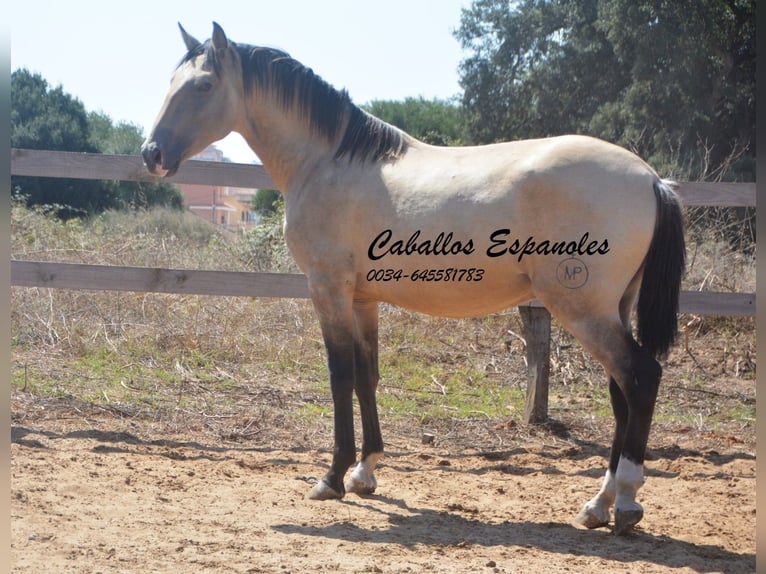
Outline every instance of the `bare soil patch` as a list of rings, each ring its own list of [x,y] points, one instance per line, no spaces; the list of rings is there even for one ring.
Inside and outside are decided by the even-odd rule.
[[[384,423],[388,452],[378,472],[379,492],[366,498],[352,495],[337,503],[305,500],[311,481],[323,474],[330,460],[328,426],[310,436],[284,428],[264,429],[257,439],[233,441],[216,440],[202,428],[172,434],[145,421],[122,417],[70,399],[43,402],[18,391],[13,398],[12,471],[12,563],[14,572],[142,573],[147,572],[522,572],[755,572],[755,444],[726,433],[668,432],[660,426],[655,434],[646,483],[639,496],[647,512],[635,533],[617,538],[607,529],[587,531],[570,522],[580,507],[599,488],[607,448],[587,427],[563,422],[544,428],[507,423],[459,424],[441,430],[435,445],[422,445],[417,428]]]

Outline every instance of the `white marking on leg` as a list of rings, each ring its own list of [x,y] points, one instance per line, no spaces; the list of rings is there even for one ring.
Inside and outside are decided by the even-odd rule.
[[[361,494],[369,494],[375,491],[377,487],[377,481],[374,475],[375,469],[379,461],[383,457],[383,453],[372,453],[363,460],[359,462],[351,474],[345,485],[346,491]]]
[[[607,470],[603,480],[601,488],[597,495],[585,504],[580,512],[575,519],[576,522],[588,528],[595,528],[607,525],[610,519],[610,510],[615,500],[616,490],[616,483],[614,475],[610,470]]]
[[[616,483],[617,489],[615,503],[615,509],[614,534],[621,535],[629,533],[633,528],[643,517],[643,507],[635,500],[638,489],[643,485],[643,465],[632,462],[625,457],[621,457],[618,466],[616,477]]]
[[[635,500],[639,488],[644,484],[643,465],[635,463],[631,461],[623,456],[620,459],[616,475],[616,490],[615,509],[620,511],[627,510],[640,510],[641,506]]]

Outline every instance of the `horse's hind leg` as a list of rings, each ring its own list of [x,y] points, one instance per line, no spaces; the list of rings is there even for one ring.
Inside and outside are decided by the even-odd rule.
[[[643,483],[643,465],[648,437],[661,374],[660,364],[635,342],[625,326],[618,322],[601,323],[591,319],[585,328],[572,328],[573,332],[594,357],[604,365],[610,377],[610,395],[615,417],[615,430],[608,469],[599,493],[587,503],[576,517],[576,521],[590,528],[606,525],[609,519],[609,509],[614,504],[615,534],[625,534],[643,518],[643,509],[636,499],[637,492]]]
[[[615,476],[616,487],[615,508],[615,533],[619,535],[629,532],[643,517],[643,507],[635,500],[637,491],[644,484],[643,468],[647,443],[662,370],[658,362],[636,343],[632,340],[632,369],[626,378],[618,379],[618,386],[623,395],[628,406],[628,416],[623,445]],[[617,456],[613,452],[611,460]]]
[[[594,528],[609,525],[611,509],[614,504],[616,493],[615,477],[623,447],[628,417],[628,408],[621,390],[614,379],[609,377],[609,389],[611,402],[615,419],[615,427],[608,469],[603,480],[601,488],[597,495],[587,502],[575,519],[578,523],[589,528]]]
[[[355,390],[359,402],[363,429],[363,441],[361,459],[350,475],[345,485],[346,491],[361,494],[368,494],[375,491],[377,483],[374,473],[375,467],[383,455],[383,443],[379,423],[376,400],[376,391],[379,379],[378,360],[378,306],[376,302],[364,302],[354,301],[355,341]]]

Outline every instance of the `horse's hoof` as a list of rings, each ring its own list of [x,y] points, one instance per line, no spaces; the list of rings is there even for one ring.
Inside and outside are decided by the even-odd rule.
[[[632,531],[633,527],[643,518],[643,509],[639,508],[638,509],[620,510],[615,510],[615,519],[614,534],[619,535],[625,535]]]
[[[604,512],[599,512],[598,509],[594,507],[590,507],[587,503],[574,519],[576,523],[585,527],[591,529],[607,526],[610,518],[610,514],[608,509]]]
[[[310,500],[326,500],[339,499],[343,498],[343,493],[340,493],[328,485],[324,480],[320,480],[311,490],[307,496]]]
[[[363,463],[360,463],[349,476],[344,486],[347,492],[352,492],[361,495],[366,495],[371,494],[377,489],[377,481],[372,471],[376,461],[374,459],[372,465]]]
[[[346,481],[345,486],[346,492],[354,493],[360,495],[368,495],[375,492],[377,485],[373,479],[373,484],[370,484],[363,480],[356,478],[353,475]]]

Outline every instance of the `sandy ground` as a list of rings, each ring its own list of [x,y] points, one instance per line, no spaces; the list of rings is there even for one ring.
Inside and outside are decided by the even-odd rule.
[[[597,491],[604,470],[605,445],[539,434],[507,441],[507,448],[486,450],[451,447],[446,440],[423,446],[419,436],[389,436],[387,455],[378,471],[379,491],[368,497],[350,495],[344,501],[316,502],[305,498],[313,480],[322,475],[331,458],[327,449],[223,442],[197,436],[158,436],[134,421],[69,417],[15,420],[12,432],[12,563],[14,572],[48,573],[247,572],[541,572],[604,573],[608,572],[743,573],[755,572],[755,450],[725,436],[702,436],[689,431],[653,448],[641,497],[646,517],[630,536],[616,537],[606,528],[590,531],[571,524],[580,506]]]

